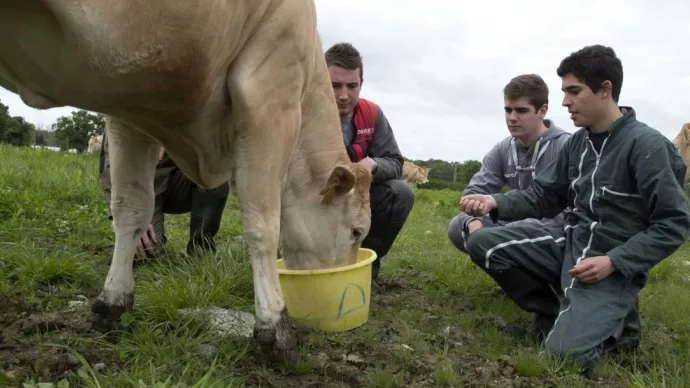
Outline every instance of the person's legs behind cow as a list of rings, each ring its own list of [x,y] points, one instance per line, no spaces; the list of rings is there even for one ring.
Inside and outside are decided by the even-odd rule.
[[[372,184],[370,191],[370,197],[372,216],[370,232],[362,243],[362,247],[374,250],[377,254],[377,259],[373,262],[372,273],[372,281],[375,287],[379,287],[376,281],[379,276],[381,259],[386,256],[404,225],[412,209],[414,202],[414,193],[409,185],[401,180],[391,180],[376,184]]]
[[[229,195],[229,182],[213,189],[203,189],[189,179],[180,169],[176,168],[169,176],[168,191],[163,206],[163,213],[170,214],[177,214],[190,213],[189,230],[189,238],[186,248],[186,254],[190,256],[207,252],[216,254],[215,236],[219,231],[225,206]]]
[[[165,214],[179,214],[190,213],[189,236],[186,251],[188,255],[206,251],[216,252],[214,238],[219,230],[224,209],[229,193],[229,184],[225,183],[218,188],[207,190],[200,188],[185,175],[161,147],[160,158],[155,170],[154,183],[154,189],[155,199],[154,212],[147,231],[143,234],[140,243],[141,247],[137,252],[137,258],[154,257],[163,252],[167,239],[165,227]],[[100,182],[108,208],[108,216],[112,221],[112,216],[110,212],[110,168],[108,152],[109,148],[107,136],[104,134],[99,166],[100,174]]]
[[[189,240],[187,246],[187,254],[192,255],[198,252],[209,252],[216,253],[216,246],[214,238],[220,229],[222,216],[229,194],[229,184],[225,183],[217,188],[207,190],[194,185],[192,189],[192,203],[191,207],[189,233]]]

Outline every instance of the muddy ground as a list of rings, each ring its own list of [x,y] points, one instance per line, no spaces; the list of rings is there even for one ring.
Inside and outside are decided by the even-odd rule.
[[[77,308],[58,312],[51,312],[32,304],[16,299],[0,301],[0,327],[4,329],[0,334],[0,365],[16,386],[20,386],[19,382],[31,379],[38,381],[57,381],[70,376],[82,366],[80,360],[73,354],[63,349],[51,346],[50,344],[69,345],[94,365],[107,363],[113,365],[117,365],[117,358],[111,353],[92,346],[71,343],[74,338],[99,338],[101,334],[91,331],[89,318],[82,309]],[[86,297],[76,300],[85,306]]]
[[[278,365],[259,367],[266,360],[258,349],[250,346],[248,353],[238,362],[236,375],[249,387],[407,387],[465,386],[470,387],[556,387],[563,378],[546,371],[530,378],[517,374],[509,355],[494,359],[485,359],[463,350],[469,345],[476,345],[474,336],[449,324],[434,334],[396,318],[395,311],[401,308],[400,300],[411,309],[427,306],[424,313],[432,319],[441,316],[443,307],[426,302],[422,291],[407,281],[415,275],[408,269],[386,279],[384,291],[372,295],[372,310],[376,309],[369,323],[360,329],[334,335],[315,334],[300,332],[303,352],[302,365],[287,371]],[[37,381],[57,381],[67,377],[73,384],[79,381],[76,373],[83,365],[76,356],[64,349],[46,346],[45,343],[69,344],[97,371],[105,369],[116,370],[127,365],[114,352],[99,344],[72,340],[76,337],[97,340],[101,334],[91,331],[88,299],[96,297],[96,290],[91,290],[73,301],[69,311],[49,311],[17,299],[0,301],[0,354],[1,366],[10,378],[9,385],[20,387],[22,381],[31,378]],[[585,386],[600,386],[615,387],[624,385],[610,378],[586,380]],[[485,317],[484,324],[503,325],[500,317]],[[473,313],[473,306],[469,301],[456,306],[469,314]]]

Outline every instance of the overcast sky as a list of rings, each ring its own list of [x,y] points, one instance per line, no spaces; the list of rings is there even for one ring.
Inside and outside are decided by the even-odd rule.
[[[502,88],[513,76],[524,73],[537,73],[545,79],[550,89],[550,107],[547,117],[569,132],[575,130],[561,102],[560,79],[555,72],[561,60],[571,52],[590,44],[603,44],[612,46],[623,62],[624,76],[620,104],[635,107],[638,117],[670,138],[674,137],[684,122],[690,122],[690,45],[687,40],[690,35],[690,3],[673,0],[654,2],[639,0],[593,2],[515,1],[399,0],[316,0],[323,51],[338,41],[349,41],[359,49],[364,59],[364,82],[361,96],[376,101],[389,119],[403,154],[412,159],[480,160],[493,144],[508,135],[504,120]],[[61,115],[69,114],[71,108],[58,108],[42,111],[29,108],[15,95],[0,87],[0,100],[9,107],[11,114],[22,116],[35,124],[49,126]]]

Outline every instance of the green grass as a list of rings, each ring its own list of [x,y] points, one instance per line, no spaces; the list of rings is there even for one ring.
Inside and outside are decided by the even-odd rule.
[[[500,332],[500,323],[527,322],[529,316],[507,299],[494,293],[494,283],[451,245],[446,236],[447,223],[456,212],[459,191],[417,189],[415,209],[381,268],[393,287],[372,296],[370,321],[360,328],[344,333],[309,333],[301,347],[301,363],[291,367],[273,364],[261,357],[252,341],[219,338],[199,315],[180,314],[179,309],[212,306],[253,312],[253,290],[247,250],[240,238],[242,230],[237,200],[232,197],[227,206],[218,239],[223,258],[187,259],[176,254],[186,247],[188,215],[166,216],[170,254],[156,262],[136,267],[135,312],[123,318],[124,328],[114,343],[90,331],[88,306],[71,310],[69,302],[96,296],[105,278],[112,250],[113,239],[97,177],[98,157],[0,146],[0,329],[0,386],[50,386],[111,386],[118,387],[169,386],[230,387],[269,386],[398,387],[539,386],[690,387],[690,294],[687,290],[690,277],[690,243],[653,269],[648,285],[641,293],[643,340],[639,356],[618,361],[606,355],[591,381],[579,375],[573,365],[538,353],[532,344],[511,339]],[[100,362],[107,368],[97,371]]]

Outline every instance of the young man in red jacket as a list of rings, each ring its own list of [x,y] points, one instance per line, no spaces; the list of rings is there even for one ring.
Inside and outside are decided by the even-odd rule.
[[[400,151],[394,135],[386,117],[378,105],[359,96],[363,80],[363,65],[359,51],[348,43],[337,43],[326,51],[325,56],[330,75],[341,120],[343,139],[351,160],[365,165],[372,171],[373,179],[370,194],[372,216],[370,232],[363,242],[362,247],[374,250],[379,258],[373,263],[372,278],[372,285],[378,289],[376,281],[380,267],[380,261],[388,252],[411,212],[414,202],[414,194],[410,186],[401,180],[404,159]]]

